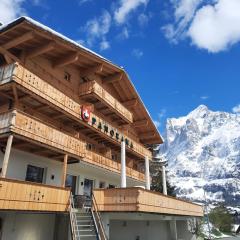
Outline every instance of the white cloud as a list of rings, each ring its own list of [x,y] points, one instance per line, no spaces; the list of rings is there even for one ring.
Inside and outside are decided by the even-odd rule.
[[[141,27],[143,27],[147,25],[149,21],[149,16],[143,13],[141,13],[138,17],[138,22]]]
[[[110,43],[105,39],[103,39],[100,43],[100,50],[105,50],[109,48],[110,48]]]
[[[236,105],[236,106],[232,108],[232,111],[235,113],[240,114],[240,104]]]
[[[190,27],[188,34],[191,37],[193,44],[200,48],[206,49],[210,52],[217,52],[222,51],[228,48],[234,44],[240,41],[240,0],[219,0],[218,3],[213,6],[209,5],[205,6],[198,10],[194,19]]]
[[[122,31],[121,31],[117,37],[118,37],[118,39],[122,40],[130,38],[129,37],[129,31],[127,27],[123,27]]]
[[[80,6],[86,3],[88,3],[92,1],[93,0],[79,0],[79,4]]]
[[[139,59],[143,56],[143,52],[139,49],[133,49],[132,51],[132,55],[137,58]]]
[[[200,97],[200,99],[205,100],[206,100],[210,97],[208,96],[204,95]]]
[[[114,17],[115,21],[119,24],[121,24],[125,23],[126,20],[130,13],[135,10],[140,6],[143,5],[147,5],[148,1],[149,0],[120,0],[120,4],[119,8],[116,9],[114,13]]]
[[[157,128],[159,128],[161,124],[160,121],[156,120],[153,121],[153,122]]]
[[[111,25],[111,16],[108,11],[104,10],[102,15],[98,18],[95,18],[88,21],[83,29],[86,33],[87,35],[86,44],[90,47],[91,47],[95,44],[100,41],[100,49],[103,50],[104,50],[110,47],[110,43],[106,40],[106,36],[108,33],[110,29]]]
[[[153,121],[156,127],[158,128],[163,125],[162,124],[162,123],[164,119],[166,116],[166,114],[167,112],[165,108],[162,108],[158,114],[157,118],[158,119]]]
[[[165,33],[165,36],[173,42],[176,43],[181,39],[190,38],[192,44],[202,49],[205,49],[210,52],[214,53],[222,51],[227,49],[240,41],[240,0],[171,0],[174,8],[174,18],[173,23],[168,24],[162,28]]]
[[[22,15],[26,15],[26,12],[22,5],[24,5],[23,4],[25,0],[0,0],[0,22],[7,23],[16,18]]]

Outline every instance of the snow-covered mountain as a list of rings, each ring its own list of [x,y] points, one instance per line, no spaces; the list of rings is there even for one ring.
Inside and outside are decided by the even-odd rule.
[[[240,205],[240,115],[223,112],[213,112],[203,105],[201,105],[186,116],[178,118],[172,118],[167,120],[165,136],[164,137],[165,143],[160,148],[160,155],[168,160],[168,174],[170,182],[176,187],[178,197],[185,198],[195,201],[204,201],[204,192],[202,187],[204,187],[206,193],[206,197],[212,202],[226,201],[230,205]]]

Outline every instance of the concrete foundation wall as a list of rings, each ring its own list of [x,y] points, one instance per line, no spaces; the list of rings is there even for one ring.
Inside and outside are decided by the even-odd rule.
[[[1,240],[53,240],[54,235],[55,215],[53,214],[28,214],[12,212],[1,212],[0,216],[2,224],[1,225]]]
[[[163,240],[167,240],[171,239],[170,236],[169,226],[167,221],[125,221],[114,220],[110,221],[110,240]]]

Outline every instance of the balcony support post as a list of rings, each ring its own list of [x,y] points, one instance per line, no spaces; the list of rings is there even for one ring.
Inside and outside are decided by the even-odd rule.
[[[166,176],[166,168],[164,164],[162,166],[162,178],[163,190],[163,194],[166,195],[167,195],[167,191]]]
[[[145,156],[145,178],[146,184],[145,182],[146,186],[146,189],[149,190],[150,190],[150,175],[149,164],[149,160],[148,156]]]
[[[13,134],[9,135],[7,142],[6,148],[3,161],[2,168],[1,177],[4,178],[6,177],[7,170],[8,166],[9,158],[12,145],[13,139],[13,135],[11,135]]]
[[[65,154],[64,157],[63,166],[62,173],[62,177],[61,186],[64,187],[65,187],[66,176],[67,172],[67,166],[68,158],[68,154]]]
[[[125,141],[122,141],[121,144],[121,188],[126,188],[126,154],[125,145]]]

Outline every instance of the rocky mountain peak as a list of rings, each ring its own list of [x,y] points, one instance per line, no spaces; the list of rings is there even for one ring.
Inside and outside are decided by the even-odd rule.
[[[176,185],[178,196],[196,201],[203,201],[203,186],[206,191],[206,195],[212,202],[226,201],[230,204],[240,204],[240,115],[223,112],[216,112],[209,110],[206,105],[201,105],[187,115],[179,118],[172,118],[167,120],[166,129],[164,138],[166,142],[159,148],[160,155],[168,160],[168,166],[170,181],[173,185]]]

